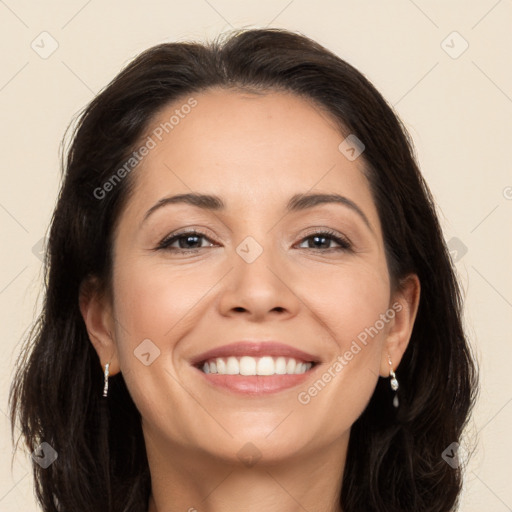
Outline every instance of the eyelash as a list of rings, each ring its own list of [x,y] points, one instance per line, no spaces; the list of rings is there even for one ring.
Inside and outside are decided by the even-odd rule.
[[[203,232],[193,230],[172,235],[163,239],[155,249],[156,250],[165,250],[184,254],[189,253],[196,253],[200,250],[207,247],[203,247],[192,249],[171,248],[170,245],[176,241],[191,236],[197,236],[211,241],[209,237]],[[322,236],[337,243],[340,247],[333,247],[326,249],[320,249],[310,248],[313,250],[317,250],[322,252],[341,251],[350,251],[352,246],[348,239],[339,236],[336,232],[329,230],[311,232],[299,241],[301,243],[313,237]]]

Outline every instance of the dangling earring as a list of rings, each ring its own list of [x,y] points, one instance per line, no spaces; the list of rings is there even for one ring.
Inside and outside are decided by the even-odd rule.
[[[395,391],[395,395],[393,401],[393,406],[398,409],[399,403],[398,396],[396,392],[399,387],[398,381],[396,377],[395,373],[392,368],[392,362],[390,357],[388,353],[388,359],[390,367],[390,378],[391,378],[390,382],[391,388]]]
[[[105,365],[104,374],[104,382],[103,397],[107,397],[108,389],[108,383],[109,369],[110,363],[106,363]]]

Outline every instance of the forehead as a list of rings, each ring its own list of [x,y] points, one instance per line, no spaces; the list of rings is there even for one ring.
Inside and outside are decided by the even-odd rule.
[[[151,136],[155,143],[154,147],[139,165],[135,174],[134,206],[152,204],[168,193],[191,192],[210,193],[224,197],[228,207],[249,208],[266,203],[283,203],[296,193],[312,191],[338,192],[368,206],[372,201],[367,181],[364,175],[362,157],[350,162],[338,148],[344,137],[334,119],[314,103],[291,93],[271,92],[260,94],[214,89],[183,98],[163,108],[151,122],[145,137]],[[193,97],[195,104],[192,108],[184,108]],[[369,218],[376,213],[369,211]]]

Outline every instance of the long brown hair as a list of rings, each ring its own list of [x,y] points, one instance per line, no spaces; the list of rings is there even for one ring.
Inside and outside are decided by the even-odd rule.
[[[26,446],[32,451],[43,441],[58,452],[58,459],[46,469],[34,463],[35,490],[44,512],[146,512],[151,485],[140,417],[120,373],[111,379],[108,400],[102,399],[102,372],[78,307],[79,286],[87,276],[96,275],[109,289],[112,270],[112,235],[134,181],[134,171],[99,199],[95,193],[128,159],[159,109],[179,98],[215,87],[263,91],[288,90],[315,103],[338,120],[341,134],[354,134],[366,145],[362,157],[381,222],[389,270],[393,282],[410,273],[416,273],[421,281],[422,295],[410,343],[398,368],[400,407],[395,412],[388,380],[380,378],[367,408],[352,426],[340,500],[344,512],[441,512],[453,510],[461,489],[461,468],[446,464],[441,455],[450,444],[460,440],[477,394],[477,371],[463,328],[461,295],[430,193],[417,166],[411,141],[400,120],[376,89],[359,71],[314,41],[302,35],[279,29],[240,30],[208,43],[164,43],[146,50],[133,61],[82,111],[63,165],[63,182],[51,225],[45,265],[45,294],[42,312],[31,330],[20,358],[10,397],[13,428],[18,419]]]

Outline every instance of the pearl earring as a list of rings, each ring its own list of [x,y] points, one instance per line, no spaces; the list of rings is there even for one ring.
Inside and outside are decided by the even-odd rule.
[[[104,374],[104,382],[103,397],[107,397],[108,389],[108,383],[109,369],[110,363],[106,363],[105,365]]]
[[[393,401],[393,406],[398,409],[399,403],[398,396],[396,392],[399,387],[399,384],[394,371],[393,371],[391,358],[390,357],[388,353],[388,359],[390,367],[390,379],[391,377],[390,383],[392,390],[395,391],[395,395]]]

